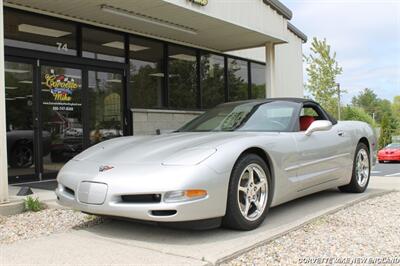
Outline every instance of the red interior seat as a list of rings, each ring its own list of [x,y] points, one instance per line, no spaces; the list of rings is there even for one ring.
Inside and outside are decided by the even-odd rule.
[[[300,119],[300,131],[304,131],[308,129],[308,128],[311,124],[311,123],[315,121],[315,118],[312,116],[304,115],[306,116],[301,116]]]

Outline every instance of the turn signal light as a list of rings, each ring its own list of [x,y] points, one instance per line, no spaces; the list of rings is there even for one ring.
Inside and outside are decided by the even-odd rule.
[[[168,203],[175,202],[180,202],[194,200],[203,198],[207,196],[207,191],[205,190],[181,190],[179,191],[171,191],[166,193],[165,192],[164,201]]]
[[[203,197],[207,195],[207,191],[203,190],[186,190],[185,192],[185,196],[189,198],[192,198]]]

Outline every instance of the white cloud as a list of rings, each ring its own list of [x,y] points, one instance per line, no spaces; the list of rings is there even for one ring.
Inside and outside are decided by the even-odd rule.
[[[309,42],[303,47],[305,55],[308,53],[312,37],[326,38],[332,49],[337,52],[337,59],[344,71],[338,79],[343,88],[347,88],[350,94],[356,94],[360,90],[366,87],[375,89],[378,96],[390,99],[400,94],[400,1],[338,0],[282,0],[293,12],[294,16],[292,22],[309,36]]]

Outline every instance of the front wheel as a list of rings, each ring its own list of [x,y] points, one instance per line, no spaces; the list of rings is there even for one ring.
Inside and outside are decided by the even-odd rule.
[[[361,193],[365,191],[368,185],[370,177],[370,159],[368,147],[362,143],[358,143],[353,164],[353,171],[351,181],[348,185],[343,186],[339,187],[340,191],[344,192],[357,193]]]
[[[257,228],[264,220],[270,206],[272,197],[271,176],[267,166],[263,159],[259,156],[254,154],[247,154],[240,157],[236,163],[232,171],[228,191],[228,197],[226,214],[223,220],[223,225],[230,228],[240,230],[251,230]]]

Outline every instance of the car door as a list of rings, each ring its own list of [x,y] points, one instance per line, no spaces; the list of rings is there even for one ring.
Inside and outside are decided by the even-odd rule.
[[[343,178],[344,170],[343,166],[349,162],[351,163],[350,152],[350,134],[335,121],[326,115],[325,111],[321,109],[318,105],[312,103],[308,104],[304,104],[299,117],[299,130],[293,134],[297,145],[299,162],[295,166],[297,169],[296,180],[298,191],[314,188],[336,182]],[[308,136],[304,133],[313,120],[330,120],[333,124],[332,129],[325,131],[317,131]],[[300,120],[308,120],[304,126],[304,121],[302,126]],[[301,119],[305,117],[307,119]]]

